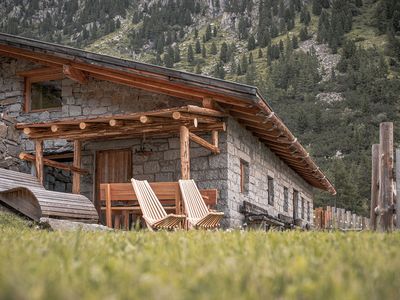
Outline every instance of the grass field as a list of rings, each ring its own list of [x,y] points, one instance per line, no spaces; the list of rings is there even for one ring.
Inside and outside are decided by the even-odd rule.
[[[289,232],[180,232],[170,233],[166,232],[152,233],[144,231],[138,232],[49,232],[28,227],[25,223],[2,213],[0,217],[0,299],[295,299],[399,299],[400,275],[400,234]]]

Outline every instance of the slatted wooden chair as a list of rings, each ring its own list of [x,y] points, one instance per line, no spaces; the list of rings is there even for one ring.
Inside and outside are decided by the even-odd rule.
[[[181,191],[182,196],[186,214],[189,225],[195,228],[210,229],[218,227],[222,218],[223,218],[224,214],[223,212],[210,211],[207,207],[200,192],[195,184],[194,180],[179,180],[179,184]]]
[[[146,180],[142,181],[136,180],[132,178],[131,181],[139,203],[139,205],[142,211],[144,219],[147,225],[150,230],[159,229],[166,229],[170,230],[178,227],[181,223],[186,217],[183,215],[171,214],[167,214],[154,192]]]

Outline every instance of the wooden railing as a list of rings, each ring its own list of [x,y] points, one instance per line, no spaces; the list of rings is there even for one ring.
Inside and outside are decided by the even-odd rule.
[[[100,200],[102,203],[101,210],[105,211],[106,221],[106,225],[109,227],[120,228],[122,224],[127,230],[129,227],[129,215],[133,214],[137,216],[141,216],[141,210],[131,183],[104,183],[100,185]],[[180,214],[184,213],[180,190],[178,182],[151,182],[150,185],[157,197],[160,201],[167,213],[171,213]],[[217,201],[217,189],[206,189],[200,191],[206,204],[210,208],[215,208]],[[120,222],[122,218],[124,222]]]

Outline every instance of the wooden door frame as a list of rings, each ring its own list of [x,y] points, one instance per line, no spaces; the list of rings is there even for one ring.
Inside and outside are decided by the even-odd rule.
[[[99,191],[100,183],[98,177],[98,153],[100,152],[117,151],[121,151],[125,150],[130,152],[130,162],[131,160],[130,167],[130,172],[133,173],[133,169],[132,171],[133,165],[133,153],[132,148],[128,147],[123,147],[125,148],[115,148],[107,149],[95,150],[94,153],[94,170],[93,174],[94,178],[93,182],[94,184],[93,190],[94,188],[94,203],[95,207],[98,212],[100,217],[99,219],[101,222],[101,202],[99,199]]]

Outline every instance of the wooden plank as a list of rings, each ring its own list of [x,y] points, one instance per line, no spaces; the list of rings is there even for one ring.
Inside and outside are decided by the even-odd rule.
[[[47,158],[43,158],[43,164],[52,167],[59,169],[75,172],[82,174],[87,174],[88,172],[89,171],[79,168],[77,168],[73,166],[59,162]],[[36,156],[26,153],[22,152],[18,155],[21,160],[25,160],[29,161],[37,163],[36,162]]]
[[[36,175],[38,179],[40,184],[43,185],[44,181],[44,173],[43,166],[44,168],[43,159],[43,140],[35,140],[35,148],[36,158],[35,163],[36,171]]]
[[[219,154],[220,153],[220,149],[216,146],[212,144],[211,144],[202,138],[191,132],[189,132],[189,137],[192,141],[209,150],[213,153],[215,154]]]
[[[189,129],[185,126],[181,126],[180,129],[180,148],[181,170],[181,179],[190,179],[190,150],[189,133]]]
[[[76,168],[81,169],[81,141],[79,140],[75,140],[74,143],[74,148],[73,167]],[[80,194],[80,173],[78,172],[73,172],[72,185],[72,193],[76,194]]]
[[[378,204],[379,190],[379,161],[380,163],[379,154],[379,144],[375,144],[373,145],[372,146],[372,168],[371,173],[372,171],[371,178],[371,197],[370,210],[371,228],[372,230],[376,230],[376,214],[375,210]]]
[[[393,227],[393,163],[394,159],[393,148],[393,123],[389,122],[385,122],[380,124],[380,182],[379,186],[380,188],[380,195],[378,203],[379,207],[380,219],[377,223],[377,227],[379,231],[392,231]]]
[[[106,186],[106,226],[111,227],[112,227],[112,220],[111,203],[111,198],[112,200],[111,191],[111,186],[112,185],[108,184]]]
[[[219,147],[219,136],[218,131],[214,130],[211,133],[212,144],[216,147]]]

